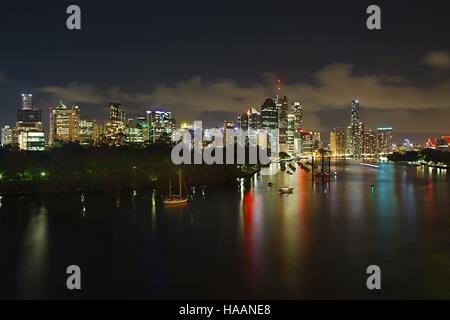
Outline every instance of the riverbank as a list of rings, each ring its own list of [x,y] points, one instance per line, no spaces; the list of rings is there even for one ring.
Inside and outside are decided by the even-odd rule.
[[[177,180],[177,171],[181,167],[186,186],[205,185],[215,185],[236,183],[236,179],[249,177],[259,170],[259,165],[185,165],[177,166],[172,163],[170,156],[171,146],[167,145],[154,145],[143,148],[128,146],[117,148],[85,148],[75,145],[65,147],[44,152],[0,151],[0,195],[13,195],[80,192],[97,191],[111,191],[125,189],[132,189],[136,190],[154,188],[167,191],[169,180]]]

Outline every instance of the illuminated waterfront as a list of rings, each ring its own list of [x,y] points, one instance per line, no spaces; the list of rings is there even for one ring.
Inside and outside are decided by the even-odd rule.
[[[392,298],[450,298],[450,213],[450,176],[447,170],[388,164],[381,164],[379,168],[364,167],[354,161],[331,166],[339,174],[327,184],[312,183],[310,175],[298,167],[292,178],[281,172],[274,177],[264,176],[244,181],[240,187],[197,187],[190,205],[178,207],[164,207],[151,191],[132,191],[117,193],[93,193],[0,198],[0,267],[2,288],[1,297],[40,298],[76,297],[95,298]],[[83,291],[75,294],[65,289],[65,268],[71,264],[79,264],[83,271]],[[374,292],[367,291],[365,268],[372,264],[380,265],[382,272],[382,291]],[[277,189],[289,182],[295,187],[292,195],[279,195]]]

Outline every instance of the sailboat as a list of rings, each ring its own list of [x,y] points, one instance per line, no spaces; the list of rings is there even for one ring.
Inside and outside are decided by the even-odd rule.
[[[186,193],[186,197],[182,195],[182,177],[181,168],[178,172],[179,188],[179,194],[172,194],[172,187],[170,178],[169,180],[169,195],[165,197],[163,201],[165,205],[172,205],[183,204],[187,203],[189,199]]]

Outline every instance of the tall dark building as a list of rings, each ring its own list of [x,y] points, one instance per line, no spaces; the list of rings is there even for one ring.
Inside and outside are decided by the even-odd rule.
[[[243,113],[239,115],[238,116],[238,120],[239,126],[242,130],[246,131],[250,129],[255,130],[260,129],[261,127],[261,114],[254,108],[249,108]]]
[[[270,98],[267,98],[264,102],[261,107],[261,128],[264,129],[270,130],[271,129],[277,129],[278,127],[278,112],[276,104],[274,100]]]
[[[279,99],[277,107],[278,107],[279,138],[279,141],[280,145],[285,144],[287,144],[287,139],[288,121],[288,117],[289,109],[288,100],[286,96],[283,96],[285,97]],[[285,150],[280,150],[283,151]]]
[[[32,104],[32,94],[22,94],[22,104],[21,109],[17,109],[17,119],[16,126],[19,130],[38,129],[42,129],[42,115],[41,110],[33,107]]]
[[[125,115],[123,110],[122,109],[122,105],[119,103],[111,103],[109,104],[110,112],[110,120],[113,121],[119,121],[123,123],[125,123]]]

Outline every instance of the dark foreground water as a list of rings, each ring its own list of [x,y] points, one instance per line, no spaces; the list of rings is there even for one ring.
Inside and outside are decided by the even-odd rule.
[[[165,208],[152,191],[122,192],[118,194],[95,193],[15,197],[1,197],[0,204],[0,298],[276,298],[302,299],[308,298],[450,298],[450,175],[446,171],[387,164],[378,169],[348,163],[331,167],[340,173],[327,185],[312,183],[310,175],[299,169],[291,178],[283,172],[274,177],[258,177],[242,183],[240,188],[197,188],[190,205]],[[66,267],[73,264],[80,265],[82,272],[82,292],[75,292],[66,290]],[[380,265],[382,274],[381,291],[369,291],[366,287],[366,267],[372,264]],[[283,196],[277,193],[278,186],[291,182],[295,187],[293,195]],[[272,188],[267,187],[268,180],[275,182]]]

